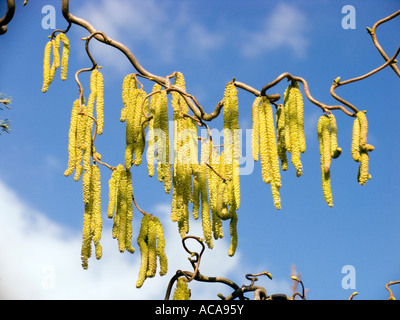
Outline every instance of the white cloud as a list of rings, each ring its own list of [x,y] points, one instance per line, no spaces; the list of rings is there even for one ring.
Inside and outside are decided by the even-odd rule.
[[[166,252],[169,259],[169,271],[166,276],[147,279],[142,289],[136,289],[135,285],[139,268],[140,250],[133,254],[118,252],[116,240],[112,239],[109,227],[105,227],[102,239],[103,257],[98,261],[91,257],[88,270],[82,270],[80,258],[81,236],[80,232],[66,228],[52,221],[43,214],[32,209],[22,202],[18,195],[0,181],[0,299],[163,299],[168,282],[177,269],[192,270],[187,254],[182,247],[176,224],[169,222],[169,205],[160,205],[155,207],[153,212],[164,222],[167,244]],[[242,271],[237,267],[242,264],[239,251],[233,258],[227,256],[229,236],[225,239],[216,241],[214,249],[205,251],[202,261],[201,271],[204,275],[229,277]],[[192,282],[193,299],[214,299],[221,288],[227,290],[221,285],[198,283]],[[191,224],[191,234],[201,235],[201,228],[199,222]]]
[[[305,35],[307,28],[307,17],[302,11],[288,4],[280,3],[261,21],[263,21],[258,30],[249,30],[245,33],[242,49],[243,54],[250,57],[260,56],[262,54],[269,51],[280,49],[290,49],[296,57],[304,57],[309,42]]]

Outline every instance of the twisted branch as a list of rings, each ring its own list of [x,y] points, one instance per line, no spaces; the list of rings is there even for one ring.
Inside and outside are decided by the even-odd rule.
[[[383,58],[387,61],[389,61],[389,58],[379,43],[377,39],[376,33],[376,29],[382,24],[391,20],[399,15],[400,15],[400,10],[392,14],[387,17],[380,20],[376,22],[372,28],[372,29],[367,28],[368,33],[369,33],[374,44]],[[399,78],[400,76],[400,71],[397,65],[397,62],[393,61],[390,64],[390,66],[397,75]]]

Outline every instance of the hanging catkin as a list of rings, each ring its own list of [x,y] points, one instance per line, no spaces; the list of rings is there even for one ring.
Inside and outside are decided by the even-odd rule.
[[[237,210],[240,206],[240,189],[239,166],[239,160],[241,155],[240,144],[240,140],[238,120],[238,99],[237,94],[238,92],[235,85],[231,82],[226,85],[224,96],[223,118],[224,122],[223,128],[224,142],[224,169],[225,171],[224,176],[227,185],[225,197],[225,202],[229,205],[234,205]]]
[[[322,180],[322,187],[324,198],[329,207],[333,207],[333,201],[331,187],[330,169],[331,161],[331,136],[329,130],[329,117],[323,114],[319,119],[317,125],[317,130],[319,145],[320,157],[320,161]]]
[[[161,222],[157,217],[145,214],[142,219],[139,235],[137,239],[141,254],[141,260],[138,278],[136,285],[137,289],[141,287],[146,279],[147,278],[155,276],[157,267],[157,257],[159,258],[160,266],[160,275],[162,276],[167,273],[167,258],[165,254],[165,244],[164,231]]]
[[[163,90],[159,84],[155,84],[153,87],[150,106],[150,112],[152,116],[149,127],[148,165],[149,175],[151,176],[155,174],[154,161],[154,152],[156,152],[157,172],[158,180],[164,182],[165,192],[169,194],[171,186],[171,174],[169,136],[168,102],[166,90]]]
[[[262,101],[262,97],[256,97],[252,105],[252,138],[251,142],[252,146],[252,152],[254,161],[258,161],[259,155],[259,127],[260,129],[259,120],[259,107]]]
[[[288,169],[287,151],[286,146],[286,138],[285,113],[285,109],[283,105],[279,105],[276,112],[276,123],[277,137],[278,145],[277,150],[279,158],[281,162],[281,167],[283,171],[289,170]]]
[[[190,300],[191,293],[189,287],[188,289],[187,281],[185,277],[179,277],[177,281],[176,287],[174,291],[173,298],[173,300]]]
[[[190,117],[187,117],[188,111],[188,107],[184,99],[180,93],[176,91],[172,91],[172,102],[174,129],[174,135],[173,139],[174,143],[173,153],[174,157],[172,181],[173,193],[172,200],[171,217],[172,221],[177,222],[179,231],[182,238],[186,235],[189,230],[189,202],[191,201],[192,193],[193,174],[194,170],[198,164],[197,155],[197,130],[196,125]],[[175,76],[175,81],[174,85],[184,92],[186,91],[185,80],[182,73],[178,72]]]
[[[263,97],[261,105],[259,107],[259,121],[260,157],[263,181],[270,184],[273,198],[274,204],[277,209],[281,209],[281,202],[279,190],[281,186],[281,182],[279,162],[274,120],[272,108],[267,98]]]
[[[59,33],[56,37],[51,39],[46,43],[44,51],[43,70],[43,78],[42,93],[47,91],[54,78],[56,70],[61,66],[61,79],[65,81],[67,77],[67,73],[69,50],[69,41],[67,37],[64,33]],[[63,44],[63,49],[61,59],[60,54],[61,41]],[[51,56],[53,56],[53,60],[51,63]],[[53,53],[53,55],[50,54]]]
[[[210,148],[211,142],[212,141],[208,140],[202,144],[201,153],[201,161],[199,169],[199,187],[201,203],[201,213],[203,233],[204,238],[206,243],[209,248],[213,248],[212,233],[212,225],[210,213],[210,209],[208,193],[207,188],[208,184],[207,177],[208,168],[207,164],[210,158]]]
[[[97,259],[100,259],[102,255],[102,249],[100,242],[102,229],[101,206],[101,193],[100,172],[98,166],[93,164],[85,173],[83,181],[84,207],[83,227],[82,236],[82,246],[81,253],[82,267],[87,270],[88,266],[88,260],[91,256],[91,244],[94,243],[95,247],[95,254]]]
[[[293,81],[285,91],[284,96],[285,120],[285,139],[287,151],[291,153],[291,161],[296,170],[296,174],[298,177],[302,175],[303,168],[301,163],[300,154],[305,152],[306,148],[304,129],[304,113],[302,96],[297,82]]]
[[[132,204],[133,198],[132,175],[130,170],[125,169],[120,163],[114,170],[109,181],[109,202],[107,214],[108,218],[114,218],[113,221],[112,236],[118,240],[118,247],[120,252],[124,252],[126,250],[129,252],[134,253],[135,250],[132,246],[132,230],[133,210],[133,206]]]
[[[356,119],[354,120],[353,127],[352,144],[351,148],[352,152],[352,156],[355,161],[360,162],[357,178],[360,185],[365,185],[368,180],[372,178],[369,172],[369,152],[374,150],[374,146],[367,144],[368,122],[366,116],[366,111],[359,111],[356,115]]]

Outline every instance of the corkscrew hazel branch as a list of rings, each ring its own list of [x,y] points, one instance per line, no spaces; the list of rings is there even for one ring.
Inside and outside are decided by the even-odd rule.
[[[396,284],[400,284],[400,281],[391,281],[385,285],[386,290],[389,292],[389,296],[388,300],[395,300],[395,298],[392,291],[389,287],[390,286]]]
[[[388,62],[389,58],[379,43],[376,35],[376,31],[378,27],[382,24],[387,22],[400,15],[400,10],[398,10],[398,11],[378,21],[373,25],[372,29],[368,28],[367,29],[368,33],[369,33],[374,44],[377,49],[384,59]],[[397,61],[392,60],[394,61],[390,62],[390,66],[397,75],[399,78],[400,76],[400,71],[397,65]]]
[[[1,35],[7,32],[7,25],[13,18],[15,11],[15,1],[13,0],[7,0],[7,7],[5,15],[1,18],[0,19],[0,35]]]
[[[400,52],[400,46],[399,46],[396,51],[394,55],[383,64],[380,66],[363,75],[343,81],[340,81],[340,77],[336,78],[333,82],[331,86],[330,91],[331,94],[334,98],[354,111],[353,117],[358,112],[357,108],[350,103],[345,100],[341,98],[335,93],[335,89],[340,86],[346,85],[351,83],[365,79],[380,71],[390,65],[391,66]]]

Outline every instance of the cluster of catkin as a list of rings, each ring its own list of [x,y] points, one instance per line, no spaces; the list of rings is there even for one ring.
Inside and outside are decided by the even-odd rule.
[[[357,162],[360,162],[357,180],[361,185],[365,185],[368,180],[372,178],[369,172],[369,152],[374,151],[374,146],[367,144],[368,122],[366,116],[366,111],[359,111],[356,115],[353,125],[352,140],[351,151],[353,159]]]
[[[92,244],[93,241],[95,248],[95,254],[97,259],[100,259],[102,255],[102,248],[100,243],[102,228],[101,205],[101,181],[100,171],[97,165],[93,164],[85,173],[82,179],[83,183],[84,214],[83,219],[82,246],[81,252],[82,266],[85,270],[88,268],[88,260],[91,256]]]
[[[262,175],[263,181],[271,186],[271,190],[275,207],[281,210],[281,202],[279,190],[281,186],[281,180],[279,163],[277,141],[277,137],[275,133],[275,127],[272,107],[269,101],[266,97],[257,97],[254,101],[252,107],[252,117],[253,121],[252,136],[252,145],[253,157],[256,162],[260,156]]]
[[[133,74],[129,74],[124,78],[122,86],[122,99],[124,107],[121,111],[120,122],[126,122],[126,137],[125,160],[125,168],[130,169],[133,163],[137,166],[141,164],[144,148],[144,142],[145,140],[144,131],[148,123],[145,119],[145,113],[148,114],[148,101],[146,98],[146,93],[143,88],[139,88],[136,80]]]
[[[144,214],[142,218],[139,234],[137,240],[141,253],[141,260],[138,278],[137,280],[136,287],[140,288],[146,279],[156,276],[157,264],[157,256],[159,260],[160,268],[159,275],[166,275],[168,267],[167,258],[165,254],[165,240],[163,226],[158,218],[149,214]]]
[[[73,103],[69,133],[68,152],[69,156],[68,161],[68,167],[64,173],[65,176],[69,176],[75,171],[74,178],[77,182],[85,169],[87,171],[91,164],[91,159],[94,154],[98,159],[101,156],[94,150],[93,143],[93,139],[94,133],[101,134],[103,130],[104,117],[103,114],[103,103],[104,105],[103,93],[104,87],[102,74],[95,68],[90,75],[90,87],[91,91],[89,96],[87,105],[78,99]],[[93,117],[95,108],[97,119]],[[95,125],[95,129],[93,129],[94,123]]]
[[[319,119],[317,125],[317,130],[319,145],[320,159],[322,182],[322,187],[324,198],[329,207],[333,207],[333,200],[331,188],[331,179],[330,174],[331,160],[339,157],[342,152],[342,149],[338,147],[337,136],[337,127],[336,120],[333,114],[331,113],[328,115],[322,115]]]
[[[112,237],[118,240],[119,251],[123,253],[126,249],[129,252],[134,253],[135,250],[132,246],[132,231],[133,209],[132,201],[133,197],[132,176],[130,170],[125,168],[123,165],[119,164],[113,171],[109,183],[109,199],[107,215],[109,219],[113,218]]]
[[[97,165],[93,159],[100,159],[101,155],[94,150],[93,139],[94,134],[101,134],[103,129],[103,105],[104,101],[103,96],[103,78],[98,69],[94,69],[91,74],[90,81],[90,87],[91,91],[89,96],[87,105],[78,99],[74,101],[71,114],[68,144],[68,167],[63,174],[69,177],[75,170],[74,180],[78,181],[82,175],[83,196],[85,205],[82,250],[82,264],[85,269],[87,268],[87,261],[90,256],[91,250],[91,242],[94,242],[96,250],[96,256],[99,260],[101,256],[101,247],[99,243],[101,236],[102,221],[101,216],[100,185],[100,172]],[[96,112],[97,119],[94,118],[94,108]]]
[[[64,33],[59,33],[57,36],[48,41],[45,47],[44,51],[43,74],[43,79],[42,92],[46,92],[48,89],[54,78],[56,70],[61,66],[61,79],[66,81],[67,75],[68,62],[69,52],[69,41],[67,37]],[[61,41],[63,44],[62,54],[60,59],[60,53]],[[53,60],[51,63],[51,56],[53,56]],[[53,55],[50,54],[53,53]]]
[[[147,159],[148,173],[151,178],[155,173],[155,158],[156,156],[157,175],[159,181],[164,183],[164,188],[166,193],[169,194],[171,187],[171,172],[170,155],[169,132],[168,101],[166,90],[163,90],[159,84],[155,84],[151,93],[150,110],[151,117],[149,123],[148,137],[149,137],[147,153]]]
[[[287,170],[287,158],[284,151],[291,153],[291,162],[296,170],[296,174],[299,178],[302,174],[303,169],[300,155],[306,151],[306,144],[304,130],[304,104],[301,92],[297,81],[292,81],[284,93],[284,105],[277,114],[279,148],[279,156],[281,160],[283,170]]]

